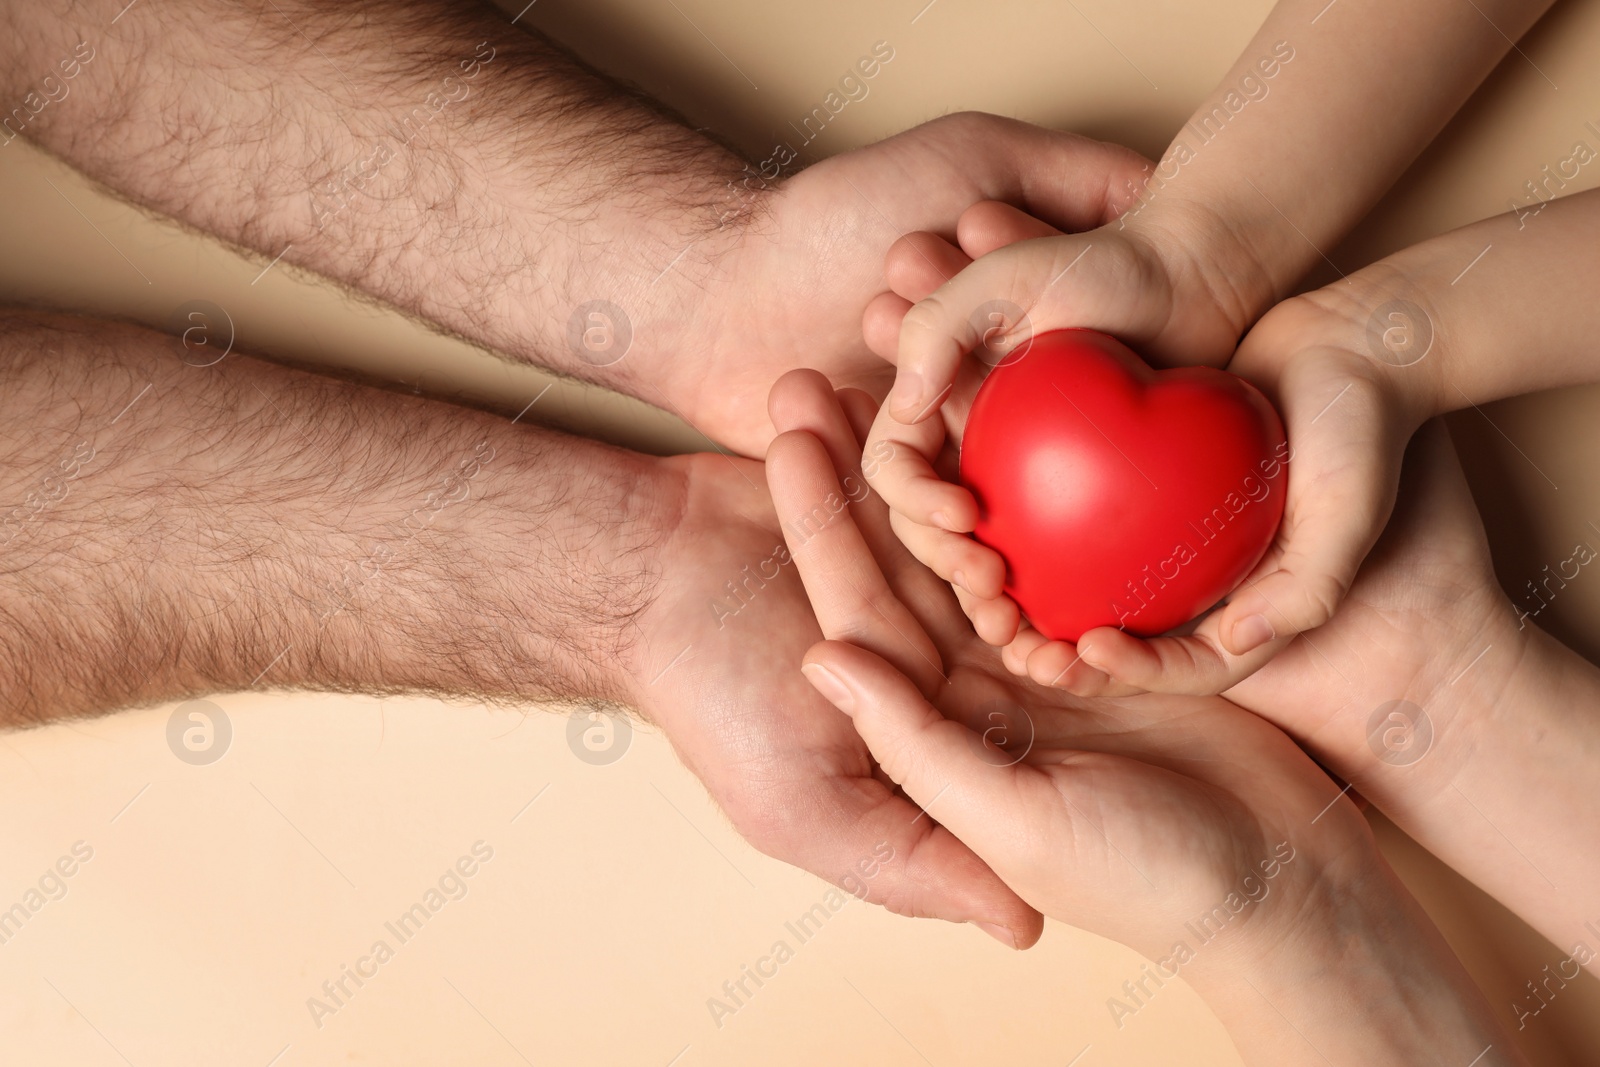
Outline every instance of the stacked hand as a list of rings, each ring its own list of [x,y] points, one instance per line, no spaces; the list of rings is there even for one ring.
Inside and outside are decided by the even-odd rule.
[[[895,458],[872,471],[872,485],[892,507],[894,531],[917,558],[953,584],[978,634],[991,644],[1008,647],[1007,664],[1041,683],[1063,686],[1081,694],[1132,692],[1097,670],[1092,651],[1103,630],[1090,631],[1078,645],[1048,641],[1025,625],[1015,604],[1003,594],[1004,565],[998,554],[965,536],[977,522],[977,505],[971,493],[953,482],[955,451],[973,399],[988,369],[1039,332],[1062,326],[1098,328],[1128,340],[1164,363],[1225,363],[1260,299],[1261,281],[1237,246],[1200,217],[1160,223],[1111,223],[1089,234],[1071,236],[1006,204],[984,202],[966,211],[957,229],[958,248],[932,233],[910,234],[890,249],[884,271],[892,290],[870,305],[862,329],[876,351],[898,363],[895,389],[870,430],[868,452],[888,445]],[[1218,290],[1218,279],[1238,279],[1240,289]]]
[[[821,692],[848,714],[887,775],[984,858],[1026,900],[1042,911],[1149,950],[1166,948],[1185,920],[1227,897],[1261,863],[1303,851],[1304,862],[1285,879],[1292,883],[1345,862],[1335,858],[1370,851],[1368,831],[1351,803],[1334,801],[1339,789],[1276,728],[1219,698],[1140,697],[1088,701],[1013,677],[965,624],[947,588],[892,538],[883,504],[870,496],[823,518],[817,502],[842,499],[859,477],[857,436],[870,424],[872,401],[858,392],[835,394],[818,374],[797,371],[781,380],[770,403],[775,424],[783,431],[769,453],[769,479],[781,524],[827,641],[806,654],[806,673]],[[1304,832],[1325,808],[1315,833]]]
[[[1074,240],[1006,205],[983,204],[964,215],[958,250],[931,234],[911,235],[891,250],[884,269],[894,294],[881,296],[870,310],[864,327],[880,352],[901,360],[953,372],[953,388],[920,421],[908,422],[892,396],[874,422],[867,451],[892,447],[895,460],[874,466],[871,484],[892,507],[894,531],[917,557],[954,585],[978,635],[1005,649],[1007,665],[1039,682],[1086,695],[1139,692],[1216,693],[1260,667],[1296,635],[1329,621],[1390,515],[1405,444],[1432,410],[1402,340],[1389,337],[1426,324],[1399,320],[1388,335],[1369,327],[1385,288],[1370,277],[1277,304],[1252,328],[1226,366],[1263,389],[1280,407],[1292,449],[1284,522],[1272,547],[1224,608],[1204,618],[1187,634],[1142,640],[1113,627],[1092,628],[1075,643],[1049,640],[1029,626],[1002,589],[1005,573],[1000,554],[966,536],[977,522],[977,501],[954,480],[954,449],[977,389],[996,355],[1053,325],[1091,326],[1119,333],[1112,284],[1091,304],[1100,315],[1068,317],[1057,307],[1066,297],[1039,300],[1016,338],[961,337],[960,344],[974,349],[953,363],[927,356],[923,309],[938,309],[951,299],[928,264],[985,278],[998,254]],[[1165,306],[1162,285],[1141,290],[1124,276],[1121,298],[1135,316]],[[1187,307],[1220,316],[1217,302],[1191,295]],[[1063,286],[1091,262],[1092,250],[1060,279]],[[1076,282],[1097,294],[1101,279],[1090,270]],[[900,316],[899,349],[893,348],[892,324]],[[1084,239],[1118,232],[1114,225]],[[1419,307],[1403,314],[1426,317]]]
[[[1307,1056],[1304,1042],[1359,1058],[1399,1033],[1418,1056],[1436,1040],[1478,1053],[1487,1018],[1462,970],[1380,857],[1356,806],[1292,740],[1266,720],[1219,697],[1141,696],[1088,700],[1013,676],[966,624],[948,588],[895,540],[883,502],[853,490],[861,485],[857,456],[874,414],[872,399],[802,370],[779,380],[769,406],[780,435],[769,450],[768,477],[779,520],[826,640],[809,649],[803,668],[812,685],[850,718],[883,773],[922,808],[918,821],[940,821],[1038,911],[1118,940],[1186,975],[1234,1028],[1246,1057],[1276,1063]],[[1435,1004],[1394,1013],[1377,989],[1419,965],[1438,983]],[[1344,981],[1369,1013],[1365,1031],[1326,1009]]]

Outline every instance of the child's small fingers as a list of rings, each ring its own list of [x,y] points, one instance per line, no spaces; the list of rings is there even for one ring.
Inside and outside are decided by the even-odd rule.
[[[913,302],[922,300],[956,276],[972,261],[961,249],[934,233],[919,231],[906,234],[893,243],[886,254],[884,266],[885,278],[894,294]]]
[[[881,410],[869,436],[863,459],[863,471],[869,485],[890,507],[918,524],[958,532],[971,531],[978,519],[976,502],[969,490],[940,478],[932,463],[943,447],[944,429],[941,420],[935,419],[912,425],[903,425]]]
[[[1243,655],[1274,640],[1317,628],[1329,620],[1343,600],[1361,564],[1382,531],[1393,503],[1394,476],[1381,470],[1381,461],[1358,460],[1355,467],[1323,474],[1306,461],[1300,472],[1291,472],[1290,501],[1292,516],[1279,536],[1283,547],[1276,565],[1234,593],[1218,619],[1217,630],[1222,646],[1235,655]],[[1315,486],[1315,498],[1308,502],[1298,495],[1305,486]]]
[[[886,406],[896,421],[915,424],[934,414],[949,395],[965,356],[981,343],[990,354],[1010,351],[1039,331],[1067,324],[1107,330],[1136,338],[1147,332],[1163,302],[1149,300],[1138,289],[1148,269],[1137,249],[1129,243],[1064,236],[1004,247],[973,263],[907,311],[901,324],[896,361],[896,378]],[[1092,258],[1087,255],[1103,243],[1106,247]]]
[[[992,600],[1003,595],[1004,562],[994,550],[960,534],[917,523],[902,513],[891,511],[891,527],[899,540],[920,562],[945,580],[984,600]]]
[[[1293,452],[1290,460],[1285,520],[1278,536],[1281,552],[1275,568],[1259,570],[1259,576],[1233,594],[1217,626],[1223,647],[1240,656],[1276,638],[1303,632],[1325,624],[1343,600],[1360,565],[1380,535],[1394,504],[1404,447],[1409,437],[1392,414],[1383,384],[1366,375],[1347,371],[1344,360],[1307,358],[1290,364],[1278,387]]]
[[[1095,668],[1083,663],[1075,645],[1070,642],[1047,640],[1029,653],[1027,664],[1029,678],[1036,683],[1047,687],[1067,689],[1076,692],[1074,686],[1095,680],[1093,676],[1101,674]]]
[[[1241,656],[1272,643],[1322,626],[1332,618],[1354,578],[1355,566],[1334,568],[1320,567],[1303,558],[1295,562],[1296,569],[1281,569],[1267,574],[1239,595],[1239,601],[1226,609],[1219,630],[1224,644],[1232,654]]]
[[[1023,678],[1029,676],[1028,661],[1033,651],[1047,643],[1048,639],[1024,621],[1020,623],[1015,638],[1001,649],[1002,662],[1010,672]]]
[[[1188,636],[1141,639],[1107,626],[1082,634],[1078,647],[1085,662],[1097,668],[1115,683],[1133,690],[1180,695],[1210,695],[1222,692],[1266,662],[1287,643],[1287,639],[1274,641],[1242,656],[1233,656],[1222,647],[1204,623],[1200,631]]]
[[[993,647],[1004,649],[1010,646],[1016,636],[1020,622],[1020,612],[1010,597],[978,598],[957,585],[953,585],[956,596],[979,638]],[[1025,674],[1025,669],[1012,672]]]
[[[980,601],[972,616],[975,631],[983,642],[993,647],[1003,647],[1009,644],[1015,637],[1021,621],[1021,613],[1014,601],[1004,595],[996,598]]]
[[[1007,296],[1011,287],[1005,283],[1015,280],[1013,267],[988,260],[976,263],[909,309],[902,320],[895,361],[898,373],[885,408],[901,423],[914,424],[930,418],[951,392],[964,356],[986,336],[987,327],[973,321],[975,311],[987,302]]]
[[[1035,238],[1060,235],[1062,231],[1016,207],[1001,201],[983,201],[967,209],[957,222],[957,238],[962,251],[973,260],[1006,245]]]

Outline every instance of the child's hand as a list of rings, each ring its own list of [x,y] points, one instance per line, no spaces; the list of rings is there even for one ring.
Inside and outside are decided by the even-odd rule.
[[[1223,363],[1261,299],[1259,274],[1225,236],[1207,237],[1205,225],[1169,210],[1161,221],[1168,232],[1117,222],[1083,234],[1068,235],[1003,203],[987,202],[970,208],[958,222],[959,249],[933,234],[910,234],[892,246],[884,268],[892,290],[868,306],[863,325],[869,346],[899,363],[895,388],[868,438],[866,474],[874,489],[890,504],[895,532],[918,559],[952,584],[980,636],[993,645],[1006,645],[1019,635],[1020,613],[1002,592],[1004,566],[998,554],[965,536],[977,522],[976,501],[955,482],[955,454],[972,400],[987,371],[1038,333],[1071,325],[1099,329],[1125,339],[1161,363]],[[1117,691],[1095,670],[1076,666],[1071,646],[1054,642],[1038,663],[1035,677],[1087,692]],[[1237,281],[1231,289],[1218,286],[1219,278]]]
[[[1175,693],[1221,692],[1258,668],[1298,634],[1321,626],[1332,618],[1391,515],[1405,446],[1433,409],[1430,370],[1420,365],[1432,340],[1428,312],[1368,278],[1355,278],[1277,305],[1249,332],[1228,368],[1260,386],[1282,412],[1291,449],[1284,516],[1278,535],[1259,566],[1230,597],[1225,607],[1204,619],[1192,635],[1141,640],[1107,626],[1083,634],[1075,653],[1117,685]],[[1044,643],[1025,634],[1018,646],[1045,660],[1024,642]]]
[[[1277,940],[1279,931],[1301,929],[1308,907],[1327,899],[1313,888],[1324,875],[1346,880],[1352,855],[1376,859],[1365,822],[1335,784],[1278,729],[1218,697],[1183,698],[1149,694],[1116,702],[1088,701],[1012,678],[963,623],[938,579],[914,562],[888,531],[882,502],[848,492],[870,401],[847,391],[836,397],[821,375],[797,370],[776,385],[769,408],[779,433],[768,454],[768,484],[794,560],[826,639],[806,656],[808,678],[850,716],[886,774],[928,809],[928,816],[966,839],[1023,898],[1044,912],[1160,957],[1189,920],[1237,892],[1274,898],[1236,927],[1241,937]],[[855,501],[838,510],[817,507],[826,500]]]
[[[892,505],[894,530],[920,560],[952,582],[980,637],[1006,647],[1005,661],[1016,673],[1087,696],[1144,691],[1218,693],[1256,669],[1296,634],[1328,621],[1392,508],[1401,455],[1410,436],[1435,407],[1427,371],[1415,368],[1430,341],[1426,311],[1396,299],[1399,287],[1379,269],[1363,277],[1273,307],[1242,343],[1228,369],[1257,383],[1281,408],[1292,450],[1285,515],[1278,540],[1223,610],[1205,618],[1191,635],[1142,640],[1110,627],[1088,631],[1076,644],[1050,640],[1024,624],[1015,605],[1003,595],[1004,565],[998,554],[964,535],[976,525],[976,501],[955,480],[955,450],[946,447],[946,430],[958,433],[982,376],[965,368],[944,407],[945,418],[906,426],[886,411],[879,414],[867,454],[887,458],[869,471],[874,488]],[[1011,209],[988,204],[962,237],[966,248],[980,254],[992,240],[1025,241],[1044,226]],[[909,290],[932,275],[901,259],[890,279]],[[920,256],[950,264],[958,252],[919,237]]]

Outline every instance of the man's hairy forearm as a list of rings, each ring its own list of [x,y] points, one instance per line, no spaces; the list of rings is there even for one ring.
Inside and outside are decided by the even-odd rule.
[[[0,14],[0,60],[7,112],[0,144],[25,135],[122,195],[260,253],[315,270],[493,348],[652,398],[634,379],[635,367],[659,368],[691,314],[709,269],[755,201],[731,193],[743,164],[735,156],[485,4],[423,0],[371,5],[290,0],[245,4],[224,0],[134,6],[117,17],[126,0],[74,0],[64,5],[7,0]],[[578,344],[590,320],[575,311],[591,300],[625,308],[635,341],[632,358],[611,364]]]
[[[301,687],[372,692],[417,691],[506,699],[630,699],[627,681],[615,672],[655,584],[654,531],[673,516],[672,480],[658,461],[444,404],[312,375],[234,355],[208,367],[188,365],[180,341],[141,328],[23,312],[5,312],[0,330],[0,726],[232,688]]]

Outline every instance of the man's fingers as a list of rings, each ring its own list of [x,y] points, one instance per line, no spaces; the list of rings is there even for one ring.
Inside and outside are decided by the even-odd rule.
[[[951,832],[883,782],[868,778],[832,778],[821,780],[798,795],[787,792],[782,799],[783,810],[770,828],[746,833],[764,853],[805,868],[858,897],[898,914],[973,923],[1011,947],[1029,948],[1042,933],[1042,917],[1018,897],[998,876]]]
[[[961,251],[968,257],[976,259],[1004,246],[1025,240],[1058,235],[1062,232],[1050,224],[1006,203],[995,201],[986,201],[973,205],[964,212],[958,221],[957,236]],[[902,293],[912,300],[921,298]]]
[[[973,145],[975,156],[1005,163],[1001,171],[1011,179],[989,189],[988,198],[1013,203],[1067,232],[1087,230],[1113,220],[1133,201],[1154,164],[1137,153],[1119,145],[992,116],[982,116],[985,142]],[[961,121],[959,114],[944,121]]]
[[[780,434],[768,449],[767,479],[781,527],[824,636],[855,642],[876,652],[908,673],[930,691],[945,681],[940,654],[916,618],[896,596],[852,516],[849,503],[822,442],[803,430]]]
[[[1029,771],[997,766],[983,758],[983,749],[971,731],[941,715],[907,679],[884,660],[857,646],[828,640],[813,647],[807,654],[803,670],[820,693],[852,718],[858,732],[881,767],[904,789],[907,795],[981,855],[1003,840],[1016,840],[1016,823],[1030,815],[1016,779]]]
[[[971,258],[942,237],[930,232],[920,231],[904,235],[891,245],[885,256],[884,267],[885,279],[895,294],[914,303],[924,298],[951,280],[971,263]]]

